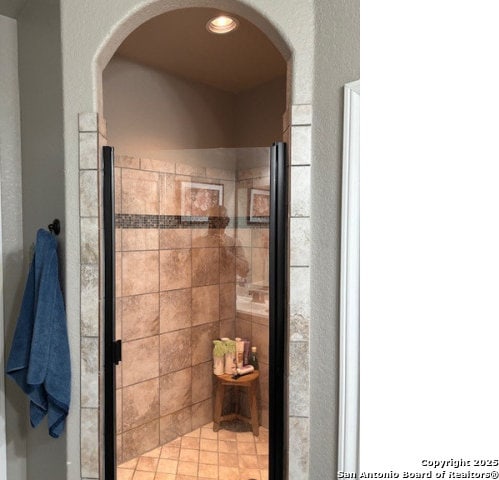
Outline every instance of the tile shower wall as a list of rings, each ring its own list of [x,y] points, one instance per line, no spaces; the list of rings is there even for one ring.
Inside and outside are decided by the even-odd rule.
[[[190,215],[189,205],[181,201],[183,182],[223,185],[223,203],[233,223],[235,214],[235,171],[207,168],[161,160],[117,156],[115,160],[116,206],[116,259],[117,331],[123,342],[123,358],[117,377],[117,426],[118,462],[126,461],[212,421],[213,384],[212,367],[212,340],[220,336],[235,336],[235,293],[234,230],[229,226],[224,236],[213,235],[218,231],[204,226],[184,224],[182,215]]]
[[[311,125],[312,110],[310,105],[293,105],[291,111],[291,124],[284,128],[284,138],[291,146],[290,164],[288,168],[290,181],[289,240],[290,249],[289,270],[289,302],[288,377],[288,449],[288,480],[301,480],[309,477],[310,389],[310,353],[309,349],[310,327],[310,214],[311,210],[310,193],[310,174],[312,162],[311,141],[312,129]]]
[[[269,272],[269,225],[265,223],[247,223],[249,213],[250,197],[252,189],[264,190],[269,191],[270,183],[269,149],[260,149],[259,155],[254,157],[255,164],[266,165],[238,170],[237,175],[237,213],[240,224],[237,229],[237,237],[248,260],[250,269],[246,280],[238,283],[237,290],[237,301],[236,332],[239,337],[250,339],[251,345],[257,347],[260,371],[260,423],[268,429],[269,421],[269,325],[268,300]]]
[[[82,477],[96,479],[100,477],[101,434],[99,427],[103,414],[101,399],[103,375],[99,375],[103,365],[98,362],[103,357],[100,351],[102,332],[102,314],[103,296],[101,268],[101,216],[99,206],[101,179],[100,171],[101,167],[100,155],[101,147],[106,144],[106,125],[104,120],[95,113],[84,113],[79,115],[80,225],[80,298],[81,305],[80,324],[81,345],[80,350],[81,378],[80,409],[81,447],[80,452]]]
[[[105,453],[102,440],[103,410],[103,318],[102,307],[103,303],[102,202],[100,193],[102,169],[100,147],[106,144],[106,134],[105,121],[95,113],[82,113],[79,118],[80,172],[80,209],[81,251],[80,257],[81,333],[81,390],[80,407],[81,429],[81,479],[86,480],[103,478],[102,467]],[[310,171],[312,158],[310,145],[312,112],[310,105],[294,105],[285,117],[283,128],[285,142],[292,140],[289,182],[291,202],[290,216],[289,321],[289,336],[288,340],[289,356],[288,378],[289,392],[288,400],[289,412],[287,437],[289,453],[285,478],[292,480],[308,479],[309,433],[309,353],[310,289],[309,272],[310,256]],[[190,420],[186,417],[178,416],[175,420],[178,427]],[[122,434],[118,438],[118,450],[121,451]]]

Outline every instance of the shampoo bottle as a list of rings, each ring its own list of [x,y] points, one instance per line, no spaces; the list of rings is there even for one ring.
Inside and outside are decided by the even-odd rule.
[[[247,365],[249,364],[250,346],[250,341],[246,339],[243,340],[244,344],[243,365]]]
[[[234,340],[236,340],[236,367],[238,368],[242,368],[244,363],[243,361],[244,357],[244,343],[241,338],[238,337]]]
[[[251,365],[253,366],[255,370],[259,370],[259,366],[257,356],[257,348],[258,347],[254,346],[251,348],[251,352],[249,360],[249,365]]]

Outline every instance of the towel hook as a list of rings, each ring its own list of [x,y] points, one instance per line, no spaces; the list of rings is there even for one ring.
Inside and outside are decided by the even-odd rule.
[[[56,235],[59,235],[61,227],[59,219],[54,219],[52,223],[48,225],[48,228],[50,232]]]

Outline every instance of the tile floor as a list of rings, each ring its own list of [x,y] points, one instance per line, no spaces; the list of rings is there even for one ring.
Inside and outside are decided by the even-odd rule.
[[[173,441],[118,466],[117,471],[117,480],[206,480],[210,479],[225,480],[268,480],[268,430],[260,426],[260,433],[258,437],[254,437],[250,431],[234,431],[229,425],[227,429],[222,428],[217,432],[213,432],[212,423],[208,424]]]

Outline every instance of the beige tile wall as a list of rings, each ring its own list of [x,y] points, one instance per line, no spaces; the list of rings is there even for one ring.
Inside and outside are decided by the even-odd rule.
[[[292,105],[291,123],[284,133],[285,140],[291,148],[289,171],[290,183],[290,197],[289,226],[290,230],[289,305],[288,382],[288,411],[289,415],[288,428],[288,480],[302,480],[308,478],[309,460],[309,380],[310,376],[309,367],[310,280],[310,173],[312,162],[311,139],[312,132],[311,125],[312,113],[310,105]]]
[[[268,428],[269,422],[269,321],[268,311],[262,313],[260,304],[250,305],[251,312],[247,312],[247,308],[238,308],[236,303],[237,312],[236,321],[236,334],[243,338],[249,339],[252,346],[256,346],[257,350],[260,370],[260,396],[259,400],[261,425]],[[260,287],[268,287],[269,273],[269,225],[263,226],[249,225],[245,228],[237,228],[237,237],[249,262],[250,270],[245,283],[238,286],[239,294],[243,297],[248,296],[251,290]],[[238,217],[248,217],[248,206],[251,188],[270,190],[270,173],[269,154],[268,150],[263,154],[268,165],[261,167],[247,168],[237,172],[237,205]],[[249,414],[248,406],[244,405],[245,411]],[[268,302],[268,294],[266,298]]]
[[[212,380],[212,340],[229,331],[233,337],[235,317],[235,265],[225,246],[206,228],[179,228],[171,229],[149,228],[117,229],[117,321],[123,344],[123,357],[117,390],[117,409],[119,444],[117,455],[118,462],[125,461],[195,429],[212,420],[213,385]],[[116,196],[116,212],[125,214],[154,215],[181,215],[180,181],[188,181],[218,184],[224,183],[224,202],[230,217],[234,216],[235,173],[231,171],[201,168],[173,162],[117,156],[115,160]]]
[[[80,179],[80,259],[81,345],[80,349],[81,371],[80,417],[81,439],[81,477],[96,479],[100,477],[100,454],[101,434],[99,429],[101,409],[100,394],[102,390],[99,373],[103,367],[100,361],[100,335],[101,301],[102,295],[100,266],[101,254],[100,241],[101,237],[99,204],[100,178],[100,150],[105,143],[106,133],[105,122],[99,119],[97,114],[89,113],[79,115],[79,157]]]
[[[101,148],[106,142],[105,122],[94,113],[82,113],[79,118],[80,152],[80,207],[82,250],[80,273],[82,379],[81,384],[81,478],[87,480],[104,478],[102,473],[103,439],[102,435],[103,415],[102,401],[103,393],[103,365],[101,361],[103,352],[102,317],[102,281],[103,277],[101,235]],[[309,325],[310,319],[309,288],[310,216],[311,120],[312,114],[310,105],[293,105],[291,113],[291,126],[284,122],[284,142],[292,143],[290,173],[290,195],[291,199],[290,232],[289,372],[288,475],[289,480],[308,479],[309,414],[307,407],[309,394]],[[191,410],[184,409],[161,416],[159,420],[153,420],[134,430],[132,442],[146,442],[159,430],[160,438],[169,438],[192,427],[192,415],[211,416],[211,402],[200,401],[192,405]],[[159,291],[159,335],[189,328],[191,310],[186,300],[191,288]],[[160,213],[168,214],[175,197],[175,176],[181,172],[173,172],[170,162],[144,159],[143,168],[159,174]],[[188,249],[192,241],[203,236],[200,232],[161,230],[159,234],[160,252],[175,246]],[[155,250],[155,233],[142,239],[128,238],[123,241],[118,230],[116,239],[129,251],[139,248]],[[219,321],[221,335],[235,336],[235,321],[229,318]],[[192,328],[191,341],[209,337],[211,332],[202,324]],[[122,158],[122,168],[140,168],[140,158]],[[130,336],[138,340],[145,333],[129,321]],[[117,255],[117,288],[121,288],[121,255],[120,251]],[[206,352],[198,349],[191,353],[193,361],[206,358]],[[248,231],[237,236],[247,246],[251,239]],[[123,433],[117,436],[118,451],[122,449]],[[122,383],[121,369],[117,368],[117,381]],[[232,184],[231,180],[223,179],[226,187]],[[199,399],[199,390],[190,394]],[[122,299],[118,299],[117,305],[119,309]]]

